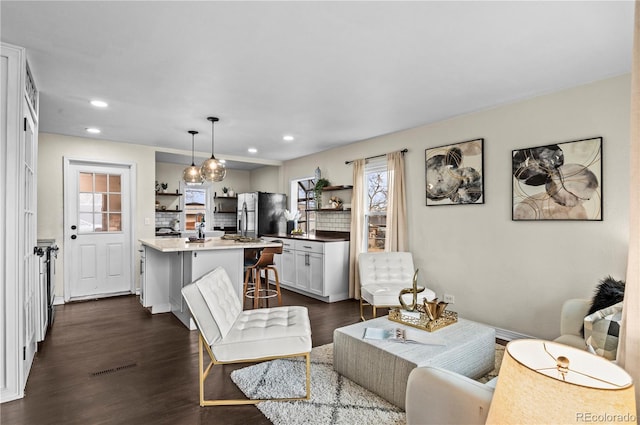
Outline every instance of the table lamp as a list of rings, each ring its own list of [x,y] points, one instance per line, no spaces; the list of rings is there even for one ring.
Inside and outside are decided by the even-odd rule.
[[[523,339],[510,342],[506,347],[497,384],[487,417],[486,424],[556,424],[611,423],[637,424],[637,416],[634,389],[631,376],[620,367],[603,358],[582,350],[554,342],[531,339]]]

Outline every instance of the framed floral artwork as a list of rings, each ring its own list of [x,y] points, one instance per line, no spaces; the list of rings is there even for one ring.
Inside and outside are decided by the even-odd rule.
[[[426,201],[426,206],[472,204],[484,204],[483,165],[483,139],[475,139],[469,141],[432,148],[425,149]]]
[[[512,220],[588,220],[599,221],[603,220],[602,189],[602,137],[593,138],[516,150],[512,150]]]

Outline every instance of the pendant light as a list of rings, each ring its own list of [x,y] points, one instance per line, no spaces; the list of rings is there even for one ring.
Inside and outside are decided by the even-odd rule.
[[[195,166],[194,159],[194,138],[195,134],[198,134],[198,131],[191,130],[187,132],[192,135],[192,164],[184,170],[183,175],[183,179],[187,185],[193,185],[202,184],[203,181],[201,176],[199,167]]]
[[[226,169],[224,163],[216,159],[214,155],[214,123],[220,120],[216,117],[209,117],[207,118],[212,124],[212,153],[211,158],[205,161],[202,165],[200,169],[200,174],[203,180],[211,182],[220,182],[225,178],[226,174]]]

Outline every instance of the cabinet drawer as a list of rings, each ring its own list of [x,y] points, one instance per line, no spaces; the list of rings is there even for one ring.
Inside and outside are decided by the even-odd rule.
[[[315,253],[324,254],[324,248],[325,244],[322,242],[317,242],[307,241],[295,240],[295,248],[297,251],[310,252]]]

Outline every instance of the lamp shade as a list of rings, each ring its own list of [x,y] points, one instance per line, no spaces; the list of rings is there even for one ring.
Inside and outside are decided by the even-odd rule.
[[[213,157],[203,162],[199,170],[199,172],[203,180],[214,182],[220,182],[225,178],[226,174],[226,169],[225,164]]]
[[[614,363],[585,351],[550,341],[524,339],[510,342],[506,348],[497,384],[488,414],[486,424],[568,424],[591,423],[614,423],[637,424],[634,388],[630,375]]]
[[[198,185],[204,183],[200,172],[200,167],[195,166],[194,159],[194,136],[199,133],[195,130],[191,130],[187,132],[192,135],[192,164],[183,171],[183,179],[187,185]]]
[[[187,185],[198,185],[203,183],[202,178],[200,172],[200,167],[196,166],[192,164],[192,165],[186,168],[183,172],[183,179]]]

